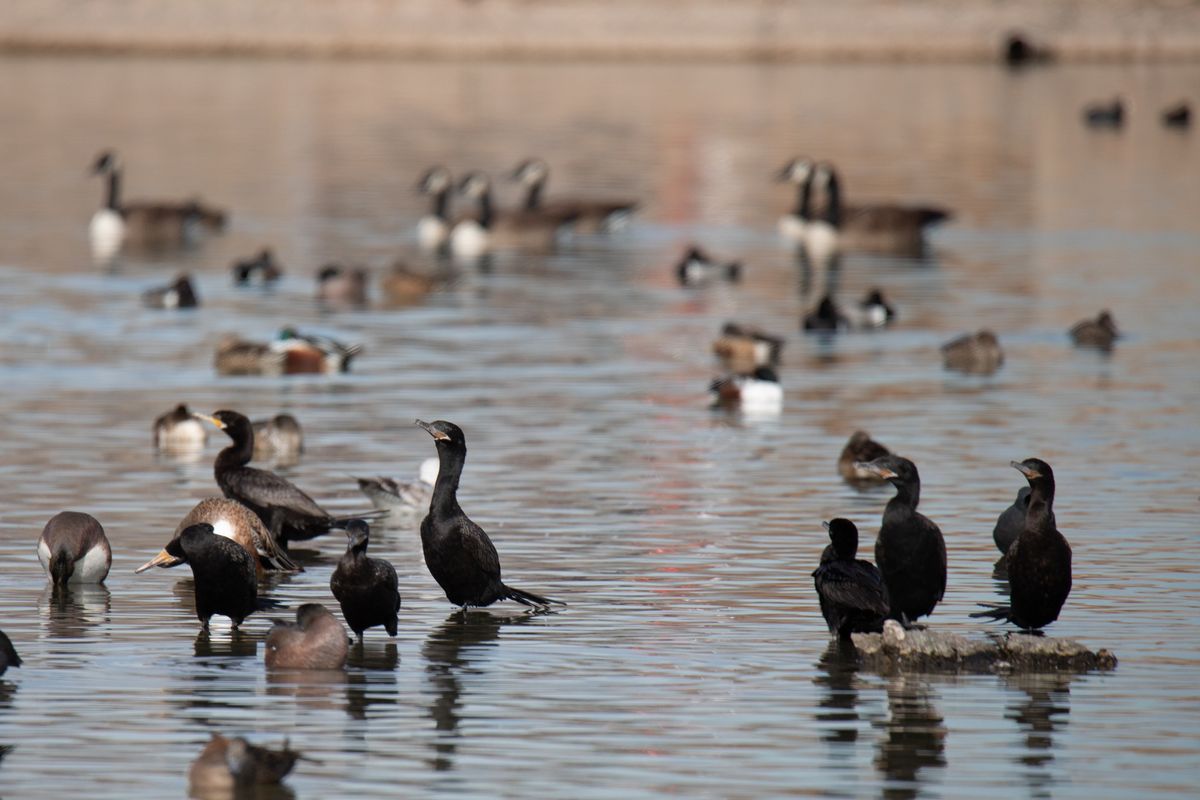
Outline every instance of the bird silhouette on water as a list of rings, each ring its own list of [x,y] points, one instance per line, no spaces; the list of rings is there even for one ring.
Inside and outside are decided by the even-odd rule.
[[[1053,471],[1047,463],[1039,459],[1032,458],[1010,464],[1025,475],[1030,485],[1030,496],[1023,530],[1009,549],[1005,558],[1010,588],[1010,605],[994,606],[970,616],[1009,621],[1026,630],[1040,629],[1056,620],[1070,592],[1072,581],[1072,551],[1067,541],[1057,529],[1053,506],[1055,487]]]
[[[875,547],[875,560],[887,586],[891,603],[890,616],[907,626],[920,617],[930,615],[944,594],[947,576],[947,559],[944,539],[938,526],[916,510],[920,495],[920,480],[916,466],[906,458],[890,455],[860,466],[891,483],[898,491],[886,506]]]
[[[1006,556],[1011,546],[1017,539],[1025,526],[1025,519],[1031,491],[1029,487],[1025,486],[1020,489],[1014,501],[998,518],[993,531],[993,540],[1000,552]]]
[[[890,611],[890,602],[886,585],[878,569],[870,562],[856,558],[858,545],[858,530],[852,521],[841,518],[821,523],[828,530],[831,542],[823,551],[819,567],[812,573],[822,612],[831,634],[847,640],[853,632],[881,632],[883,623]]]
[[[397,618],[401,603],[397,573],[389,561],[368,557],[369,527],[363,520],[352,520],[347,525],[348,547],[331,576],[330,589],[340,605],[344,617],[361,643],[365,629],[382,625],[390,636],[397,636]]]
[[[23,662],[8,636],[2,631],[0,631],[0,675],[3,675],[9,667],[20,667]]]
[[[420,530],[425,561],[432,575],[445,592],[450,602],[463,608],[488,606],[500,600],[510,599],[530,607],[544,608],[552,604],[566,604],[503,584],[497,551],[485,531],[465,515],[458,502],[456,494],[466,457],[465,435],[457,425],[446,421],[424,422],[417,419],[416,423],[434,438],[439,457],[440,466],[428,514],[422,522]]]

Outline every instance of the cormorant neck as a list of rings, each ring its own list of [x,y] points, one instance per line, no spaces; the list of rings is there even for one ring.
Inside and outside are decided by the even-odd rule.
[[[439,471],[431,499],[430,512],[448,515],[461,511],[456,496],[461,475],[465,462],[466,452],[465,447],[454,447],[445,445],[438,448],[439,454]]]
[[[887,505],[888,512],[894,508],[911,510],[915,510],[919,502],[920,490],[920,485],[918,481],[904,481],[893,484],[897,490],[897,494],[891,499]]]
[[[235,435],[231,444],[225,448],[219,453],[215,463],[215,468],[218,472],[224,469],[243,467],[251,461],[253,454],[253,431],[234,431]]]
[[[1032,482],[1026,513],[1026,528],[1036,530],[1044,529],[1047,525],[1051,528],[1055,527],[1053,508],[1054,492],[1054,484],[1043,479],[1037,479]]]
[[[118,167],[114,167],[109,170],[108,177],[108,188],[106,202],[106,208],[113,211],[120,211],[119,201],[120,187],[120,173]]]
[[[544,180],[538,180],[528,185],[525,203],[525,210],[530,211],[536,210],[540,207],[541,199],[541,195],[544,185]]]
[[[448,187],[432,194],[431,209],[431,214],[439,219],[448,220],[449,191]]]

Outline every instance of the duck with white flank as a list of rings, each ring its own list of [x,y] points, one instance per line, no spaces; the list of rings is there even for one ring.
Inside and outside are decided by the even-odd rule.
[[[690,245],[674,269],[679,281],[683,286],[704,286],[721,279],[732,282],[740,280],[742,269],[741,261],[719,262],[713,259],[696,245]]]
[[[208,434],[202,423],[196,419],[186,404],[180,404],[156,418],[153,427],[153,441],[155,449],[169,451],[188,451],[202,449],[206,443]]]
[[[774,369],[765,366],[756,368],[750,375],[734,374],[714,380],[709,387],[711,392],[716,395],[712,408],[730,411],[739,411],[747,415],[775,416],[782,412],[783,400],[783,389],[778,376]]]
[[[195,308],[199,306],[199,299],[191,282],[190,276],[185,273],[180,275],[169,285],[148,290],[142,294],[142,303],[146,308],[163,309]]]

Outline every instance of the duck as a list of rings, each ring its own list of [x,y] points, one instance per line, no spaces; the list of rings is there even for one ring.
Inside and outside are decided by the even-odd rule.
[[[999,515],[993,530],[993,540],[1002,555],[1007,555],[1008,551],[1024,529],[1025,519],[1031,491],[1028,486],[1023,486],[1019,490],[1013,503]]]
[[[1164,109],[1161,115],[1163,125],[1170,128],[1185,129],[1190,126],[1191,118],[1191,112],[1189,104],[1184,100],[1177,104]]]
[[[1002,49],[1002,60],[1011,69],[1015,70],[1036,64],[1050,62],[1053,58],[1053,51],[1032,41],[1024,34],[1017,32],[1012,32],[1005,38]]]
[[[89,228],[89,239],[94,260],[100,263],[109,263],[127,243],[148,247],[176,247],[194,244],[206,233],[220,233],[226,224],[226,214],[222,211],[207,207],[194,199],[178,203],[150,202],[121,202],[120,191],[122,168],[114,151],[103,151],[95,160],[92,170],[94,174],[108,177],[107,193],[104,206],[93,215]]]
[[[257,279],[263,286],[273,283],[281,277],[283,271],[274,259],[273,253],[270,248],[263,248],[257,255],[251,258],[235,261],[231,268],[235,285],[240,286],[249,285]]]
[[[858,546],[858,529],[851,520],[836,518],[822,524],[829,534],[831,543],[823,551],[819,566],[812,574],[822,614],[826,621],[830,634],[842,640],[849,640],[852,633],[881,633],[883,624],[890,612],[890,602],[887,587],[879,570],[868,561],[856,558]]]
[[[787,240],[798,246],[804,244],[807,227],[812,218],[812,198],[814,163],[809,158],[800,157],[789,160],[776,174],[776,181],[790,183],[796,186],[797,194],[794,208],[787,214],[780,218],[778,225],[779,232]]]
[[[1095,319],[1085,319],[1072,326],[1068,332],[1075,346],[1109,351],[1120,336],[1119,331],[1111,314],[1108,310],[1102,310]]]
[[[229,617],[234,631],[254,611],[266,607],[266,603],[260,603],[257,593],[257,579],[254,560],[241,545],[231,539],[215,534],[212,524],[198,523],[187,527],[163,549],[168,555],[190,566],[194,577],[196,614],[204,631],[208,630],[211,617],[217,615]]]
[[[361,344],[346,344],[331,337],[314,334],[302,334],[292,327],[284,327],[270,347],[285,354],[284,373],[289,374],[320,373],[331,374],[348,372],[353,359],[364,350]]]
[[[945,369],[971,374],[990,375],[996,372],[1004,363],[1004,354],[996,335],[988,329],[982,329],[977,332],[965,334],[944,344],[940,348]]]
[[[1095,102],[1085,107],[1083,111],[1083,120],[1087,126],[1095,128],[1105,128],[1118,129],[1123,126],[1124,118],[1124,104],[1120,97],[1116,97],[1108,103]]]
[[[784,343],[782,338],[765,332],[757,328],[728,321],[722,328],[720,336],[712,343],[712,350],[726,368],[738,373],[749,373],[759,366],[778,367]]]
[[[824,263],[842,249],[902,255],[918,255],[925,250],[925,229],[950,219],[953,213],[943,207],[886,203],[850,205],[842,203],[840,178],[837,169],[829,162],[821,162],[814,169],[812,180],[815,188],[824,192],[824,207],[804,228],[804,245],[809,257],[816,263]]]
[[[427,458],[420,464],[418,477],[414,480],[404,483],[388,477],[360,478],[356,479],[360,489],[368,498],[376,509],[387,511],[410,512],[427,509],[439,471],[439,462],[437,458]]]
[[[885,446],[872,439],[866,431],[856,430],[851,436],[839,455],[837,466],[839,475],[848,483],[860,485],[880,484],[886,481],[876,473],[862,465],[880,458],[891,455],[891,451]]]
[[[286,739],[281,750],[274,750],[254,745],[241,737],[229,737],[213,732],[210,739],[188,770],[189,796],[210,797],[241,797],[248,787],[279,784],[302,756],[299,752],[290,749]]]
[[[351,520],[346,526],[348,545],[331,577],[330,584],[331,592],[338,601],[344,618],[361,644],[365,629],[383,625],[389,636],[396,637],[398,616],[401,605],[397,573],[388,561],[367,556],[369,541],[369,526],[364,520]]]
[[[171,284],[145,291],[142,295],[142,303],[145,307],[155,309],[169,309],[194,308],[200,305],[199,300],[188,274],[180,273]]]
[[[324,265],[317,275],[316,300],[325,306],[364,306],[367,302],[367,271],[363,268],[352,268],[334,263]]]
[[[431,423],[416,419],[415,423],[433,437],[439,458],[439,471],[428,513],[421,523],[420,531],[425,562],[432,576],[443,590],[449,602],[461,608],[488,606],[500,600],[511,600],[533,608],[544,609],[553,604],[566,605],[559,601],[509,586],[503,582],[498,554],[487,533],[463,512],[457,499],[457,492],[467,453],[464,433],[460,427],[448,421],[438,420]]]
[[[95,518],[85,512],[63,511],[53,516],[44,526],[37,544],[38,559],[55,587],[63,587],[69,584],[99,584],[104,582],[111,568],[112,558],[111,548],[102,526]]]
[[[250,421],[237,411],[217,410],[212,416],[196,415],[228,435],[233,442],[218,454],[214,466],[216,482],[226,497],[242,503],[260,518],[274,537],[286,547],[287,542],[310,539],[344,525],[346,521],[363,515],[357,514],[340,519],[329,514],[308,495],[289,481],[273,472],[247,466],[252,459],[254,435]]]
[[[178,539],[184,530],[199,524],[208,524],[216,535],[230,540],[242,547],[253,561],[255,574],[260,579],[270,573],[291,573],[303,571],[277,542],[257,515],[241,503],[222,497],[208,497],[197,503],[179,523],[174,531],[171,541]],[[135,574],[140,574],[154,567],[171,568],[184,563],[184,558],[171,554],[165,546],[154,558],[135,569]]]
[[[202,449],[207,442],[208,433],[202,424],[195,418],[187,405],[182,403],[156,418],[153,424],[153,444],[155,449],[165,451],[185,451]]]
[[[626,199],[612,199],[557,198],[548,202],[542,197],[549,174],[549,167],[543,159],[531,158],[518,163],[511,177],[525,187],[524,212],[547,214],[569,220],[575,230],[582,233],[602,233],[611,231],[623,225],[630,217],[639,204],[635,201]]]
[[[0,631],[0,675],[3,675],[9,667],[20,667],[23,662],[10,639],[3,631]]]
[[[307,670],[339,670],[344,668],[348,653],[348,639],[343,624],[322,605],[315,603],[305,603],[297,609],[295,623],[276,619],[266,638],[264,653],[266,669]]]
[[[858,314],[857,327],[865,329],[876,329],[886,327],[892,324],[896,318],[896,313],[894,308],[886,299],[881,289],[874,287],[868,291],[857,307]]]
[[[274,460],[280,462],[294,463],[303,451],[303,430],[297,419],[289,413],[279,413],[270,418],[257,420],[252,423],[254,438],[253,460],[262,461]]]
[[[803,330],[807,332],[830,333],[847,330],[851,327],[848,317],[839,309],[831,294],[825,294],[816,306],[804,316],[802,323]]]
[[[920,497],[920,478],[915,464],[908,459],[893,454],[862,464],[861,468],[892,483],[898,493],[887,503],[875,547],[875,561],[886,582],[891,604],[889,617],[908,627],[920,617],[930,615],[944,596],[947,579],[947,560],[945,542],[939,527],[916,510]]]
[[[1057,529],[1053,506],[1055,491],[1054,475],[1050,465],[1041,459],[1031,458],[1010,464],[1025,476],[1030,486],[1030,496],[1022,531],[1006,553],[1005,562],[1010,590],[1008,606],[993,605],[970,616],[1011,622],[1024,630],[1037,631],[1057,620],[1070,593],[1072,582],[1072,550],[1066,539]]]
[[[747,375],[732,374],[713,381],[709,391],[715,393],[716,398],[712,406],[714,409],[737,410],[745,414],[771,416],[781,414],[783,402],[783,389],[778,376],[774,369],[765,366],[756,368],[753,372]]]
[[[421,249],[427,252],[435,253],[444,251],[448,246],[451,228],[449,213],[449,204],[453,186],[452,176],[444,167],[434,166],[427,170],[421,177],[417,185],[418,192],[429,197],[431,204],[429,211],[419,219],[417,227],[418,242]]]
[[[451,229],[449,246],[452,254],[459,259],[476,259],[496,249],[516,249],[541,252],[553,250],[563,229],[575,220],[574,215],[523,211],[499,212],[493,206],[490,180],[484,173],[475,171],[465,175],[458,188],[458,192],[476,204],[476,212],[458,220]]]
[[[681,285],[688,286],[702,286],[723,279],[733,283],[741,279],[742,265],[740,261],[735,261],[722,263],[715,261],[695,244],[689,246],[675,268],[676,275]]]
[[[218,342],[214,357],[214,365],[218,374],[229,376],[253,375],[260,376],[276,376],[283,375],[288,365],[288,356],[284,350],[265,343],[246,340],[235,334],[224,334]],[[297,359],[292,366],[300,364]]]
[[[403,307],[413,305],[420,302],[434,290],[440,282],[438,278],[414,270],[400,259],[394,263],[390,271],[381,279],[380,286],[390,305]]]

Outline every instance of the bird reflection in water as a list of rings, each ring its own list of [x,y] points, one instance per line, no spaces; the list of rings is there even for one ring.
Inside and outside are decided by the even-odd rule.
[[[258,639],[240,629],[219,633],[212,633],[202,629],[194,641],[194,653],[197,658],[208,658],[221,657],[238,658],[255,657],[257,650]]]
[[[346,701],[345,711],[353,720],[367,720],[370,705],[394,705],[398,703],[396,671],[399,663],[399,653],[396,643],[391,641],[383,642],[376,640],[369,642],[359,642],[350,648],[347,664]]]
[[[103,584],[54,587],[48,583],[38,602],[39,609],[51,638],[80,638],[86,636],[88,629],[109,622],[110,592]]]
[[[832,640],[818,662],[818,675],[813,679],[815,684],[825,689],[816,714],[816,719],[822,740],[834,744],[854,744],[859,738],[858,692],[854,678],[858,668],[856,648],[851,641]],[[850,758],[850,753],[844,752],[845,757]]]
[[[1070,683],[1076,676],[1069,673],[1047,673],[1043,674],[1013,674],[1004,676],[1003,681],[1006,687],[1017,690],[1012,693],[1012,702],[1007,709],[1006,718],[1015,721],[1025,736],[1025,747],[1018,761],[1027,768],[1024,775],[1031,797],[1051,797],[1054,780],[1047,767],[1053,760],[1053,733],[1068,724]]]
[[[433,745],[435,753],[429,764],[437,771],[453,770],[462,706],[463,682],[479,672],[481,664],[499,636],[502,626],[526,624],[538,615],[526,613],[507,617],[485,611],[455,611],[437,628],[430,633],[422,647],[422,655],[426,661],[425,672],[435,696],[429,711],[438,733]]]
[[[935,697],[930,684],[910,676],[897,676],[889,680],[886,686],[889,717],[883,724],[885,735],[881,738],[875,766],[885,777],[883,796],[887,798],[914,798],[921,794],[922,770],[946,767],[945,744],[947,729],[934,703]]]

